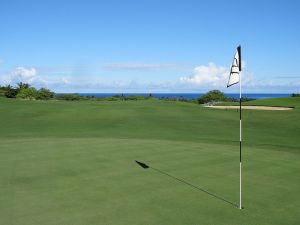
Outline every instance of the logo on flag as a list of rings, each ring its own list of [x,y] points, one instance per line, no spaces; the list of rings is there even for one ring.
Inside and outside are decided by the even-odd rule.
[[[230,74],[228,82],[227,87],[229,87],[235,84],[239,83],[240,79],[240,75],[239,74],[241,70],[241,48],[242,47],[238,46],[233,60],[230,72]]]

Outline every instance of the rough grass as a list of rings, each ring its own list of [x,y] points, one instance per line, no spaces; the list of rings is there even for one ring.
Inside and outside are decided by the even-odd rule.
[[[162,101],[104,102],[24,101],[20,100],[0,99],[0,181],[0,224],[6,225],[65,224],[79,225],[108,224],[146,224],[151,225],[164,224],[298,224],[300,217],[298,213],[300,198],[298,194],[300,186],[299,176],[300,144],[298,140],[300,131],[299,110],[270,112],[245,110],[244,115],[244,209],[239,210],[227,201],[237,204],[239,181],[238,112],[203,108],[194,104]],[[152,169],[144,170],[136,165],[133,160],[140,160],[161,171],[195,185],[197,189]]]

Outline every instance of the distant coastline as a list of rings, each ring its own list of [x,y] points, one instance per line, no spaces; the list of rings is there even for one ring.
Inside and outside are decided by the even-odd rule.
[[[192,99],[196,99],[200,97],[206,93],[151,93],[154,97],[159,99],[166,98],[176,98],[178,99],[182,98],[190,100]],[[141,96],[145,97],[149,96],[149,93],[76,93],[81,96],[85,96],[106,97],[110,97],[118,95],[131,96]],[[274,94],[250,93],[246,93],[242,95],[244,96],[242,97],[256,99],[274,98],[287,97],[291,96],[291,94],[281,93]],[[226,94],[225,93],[226,97],[239,99],[239,94],[237,93],[229,93],[231,94]]]

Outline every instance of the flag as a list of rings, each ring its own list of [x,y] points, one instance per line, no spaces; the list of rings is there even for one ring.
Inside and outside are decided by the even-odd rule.
[[[239,83],[240,79],[240,74],[239,74],[241,70],[241,48],[242,47],[238,46],[233,60],[230,72],[230,74],[228,82],[227,87],[229,87],[235,84]]]

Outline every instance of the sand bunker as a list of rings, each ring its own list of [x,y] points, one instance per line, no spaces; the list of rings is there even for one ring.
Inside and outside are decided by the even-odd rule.
[[[278,111],[287,110],[293,110],[293,108],[289,107],[280,107],[264,106],[242,106],[242,109],[260,110],[280,110]],[[239,106],[203,106],[206,107],[210,108],[225,109],[239,109]]]

